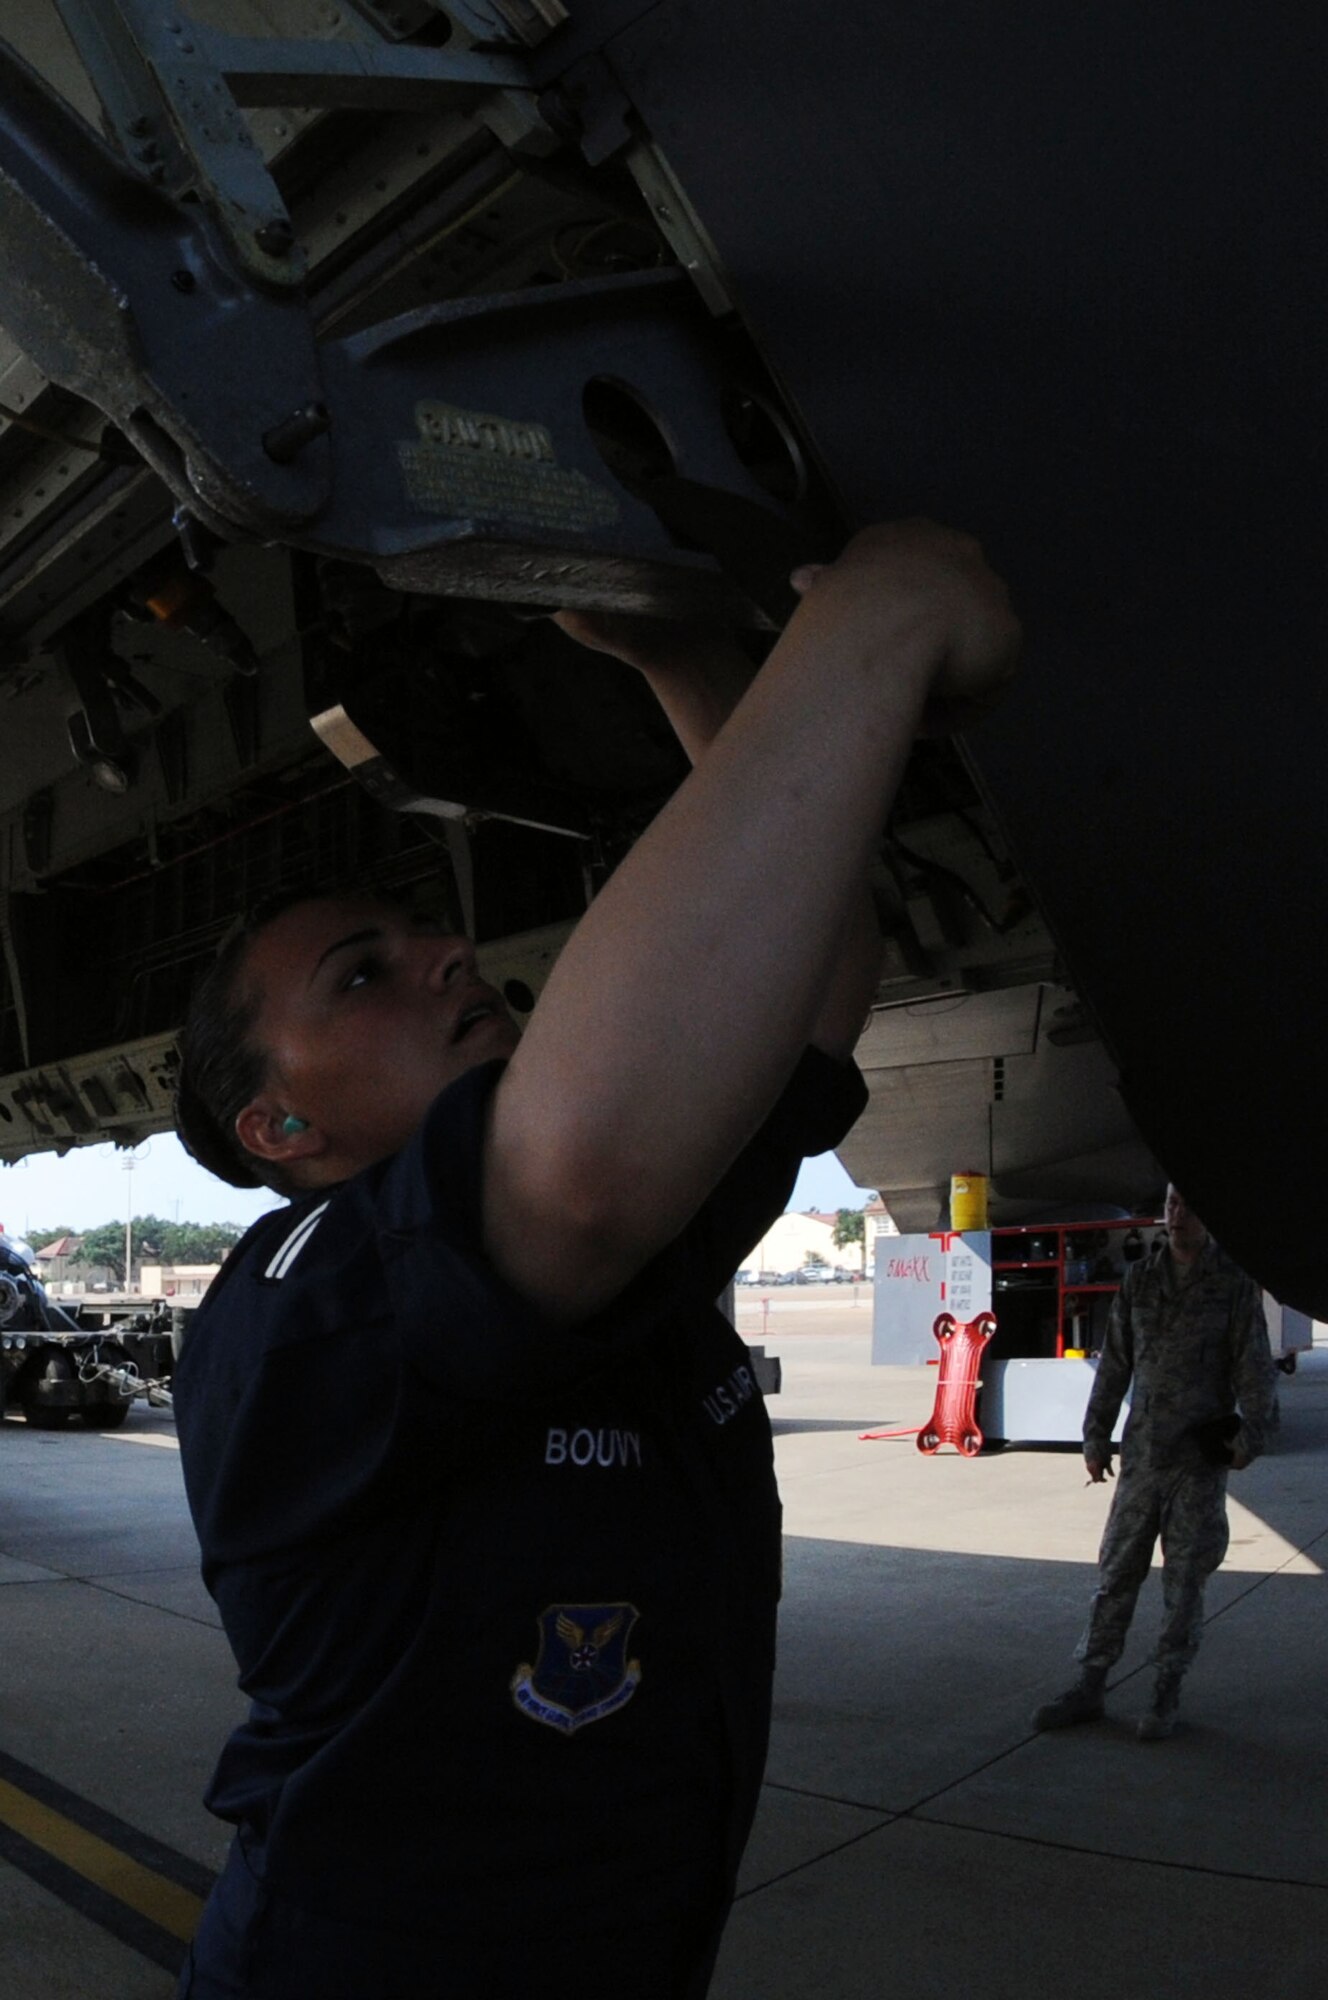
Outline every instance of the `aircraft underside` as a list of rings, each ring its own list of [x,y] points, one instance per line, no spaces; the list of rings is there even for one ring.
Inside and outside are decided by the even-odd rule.
[[[980,534],[1027,621],[1029,664],[1014,698],[968,739],[920,742],[873,872],[886,963],[859,1053],[873,1101],[841,1156],[909,1228],[935,1224],[952,1170],[990,1173],[995,1220],[1153,1206],[1169,1174],[1237,1257],[1287,1302],[1328,1313],[1315,1184],[1324,1070],[1308,963],[1324,861],[1317,826],[1321,375],[1310,363],[1323,267],[1302,258],[1312,94],[1293,24],[1228,0],[1194,25],[1114,0],[987,7],[726,0],[193,1],[169,17],[137,0],[0,0],[0,492],[0,1157],[144,1135],[169,1123],[175,1035],[192,981],[241,911],[272,891],[346,880],[408,893],[472,930],[518,1013],[530,1009],[565,932],[686,770],[664,723],[627,670],[574,648],[540,613],[571,602],[725,621],[758,661],[792,604],[786,573],[870,519],[924,511]]]

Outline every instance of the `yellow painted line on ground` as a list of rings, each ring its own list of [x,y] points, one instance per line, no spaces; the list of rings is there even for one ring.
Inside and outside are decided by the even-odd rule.
[[[182,1942],[192,1940],[202,1908],[202,1899],[148,1868],[8,1782],[0,1778],[0,1821],[31,1843]]]

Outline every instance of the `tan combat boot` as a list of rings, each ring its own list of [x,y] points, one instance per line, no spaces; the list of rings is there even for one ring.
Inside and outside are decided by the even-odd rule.
[[[1105,1711],[1105,1691],[1106,1669],[1085,1667],[1078,1681],[1055,1699],[1039,1708],[1032,1719],[1032,1728],[1038,1732],[1062,1728],[1102,1718]]]
[[[1141,1743],[1164,1740],[1173,1734],[1177,1719],[1182,1675],[1175,1671],[1161,1671],[1155,1682],[1151,1708],[1138,1721],[1136,1734]]]

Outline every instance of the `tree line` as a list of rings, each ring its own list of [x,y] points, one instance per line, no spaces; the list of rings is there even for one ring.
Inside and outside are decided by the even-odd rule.
[[[136,1269],[144,1264],[199,1265],[220,1263],[246,1230],[247,1224],[225,1222],[212,1224],[170,1221],[150,1214],[133,1218],[132,1229],[132,1255]],[[82,1232],[63,1225],[32,1229],[27,1239],[38,1256],[51,1243],[65,1237],[76,1238],[78,1246],[74,1261],[80,1266],[106,1268],[120,1285],[126,1282],[124,1265],[125,1223],[111,1220]],[[866,1264],[866,1244],[863,1213],[858,1210],[839,1209],[831,1237],[836,1248],[857,1246],[863,1270]],[[825,1262],[815,1253],[810,1253],[808,1261]]]
[[[195,1265],[220,1263],[245,1231],[247,1224],[174,1222],[149,1214],[132,1219],[132,1255],[134,1264]],[[77,1240],[76,1264],[109,1269],[116,1281],[124,1284],[125,1222],[108,1221],[91,1229],[81,1230],[61,1226],[31,1230],[28,1241],[39,1256],[48,1244],[67,1236]]]

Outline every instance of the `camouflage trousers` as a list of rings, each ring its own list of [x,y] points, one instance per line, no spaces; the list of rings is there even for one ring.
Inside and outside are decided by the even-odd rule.
[[[1102,1540],[1099,1558],[1099,1583],[1076,1657],[1085,1667],[1107,1669],[1120,1659],[1140,1589],[1148,1573],[1155,1542],[1161,1537],[1164,1614],[1155,1657],[1160,1672],[1184,1672],[1198,1651],[1202,1629],[1203,1596],[1207,1578],[1220,1566],[1230,1542],[1225,1503],[1227,1473],[1223,1468],[1165,1469],[1123,1467]]]

